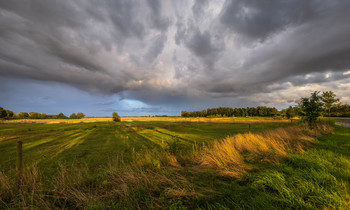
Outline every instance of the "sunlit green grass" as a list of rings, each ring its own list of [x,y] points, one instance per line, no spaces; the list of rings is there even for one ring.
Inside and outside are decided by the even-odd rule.
[[[321,209],[325,208],[338,209],[349,209],[350,201],[350,129],[338,125],[335,130],[334,134],[325,136],[319,139],[319,143],[314,147],[308,150],[303,154],[291,154],[278,165],[271,165],[261,164],[259,172],[253,172],[248,176],[236,181],[229,182],[224,180],[216,180],[214,175],[207,174],[206,182],[202,182],[203,176],[196,181],[203,184],[210,182],[213,183],[207,188],[213,188],[221,193],[208,199],[208,196],[203,200],[197,201],[201,207],[212,209],[218,209],[222,208],[233,209]]]
[[[57,168],[58,164],[68,165],[73,164],[85,165],[93,170],[98,170],[104,167],[113,160],[123,158],[123,161],[128,161],[134,152],[153,150],[167,150],[171,144],[175,142],[180,145],[184,153],[192,149],[194,144],[201,146],[211,141],[238,133],[247,132],[249,128],[247,124],[234,123],[184,122],[133,121],[135,122],[123,122],[119,123],[111,122],[80,123],[68,124],[64,123],[54,124],[0,124],[0,167],[3,172],[11,171],[15,168],[16,152],[16,141],[23,141],[23,150],[24,166],[31,166],[35,163],[42,171],[48,174],[54,172]],[[264,130],[289,125],[286,123],[259,123],[251,125],[252,132],[260,132]]]
[[[101,193],[95,195],[90,199],[83,197],[83,203],[76,197],[70,201],[70,194],[62,200],[54,199],[58,208],[80,205],[85,208],[97,209],[116,208],[155,208],[159,205],[173,209],[349,209],[350,201],[350,129],[337,125],[333,133],[319,138],[313,146],[306,149],[304,153],[290,152],[287,156],[276,162],[255,161],[247,163],[253,168],[241,177],[224,177],[215,168],[206,170],[198,169],[196,165],[186,164],[185,157],[190,158],[195,145],[201,146],[230,135],[248,132],[249,126],[245,123],[191,122],[154,121],[135,121],[122,123],[106,122],[63,124],[0,124],[0,171],[10,175],[14,173],[16,144],[18,140],[23,141],[25,167],[35,163],[47,182],[53,181],[49,177],[60,177],[65,170],[58,169],[60,163],[68,168],[67,178],[72,179],[69,186],[78,189],[77,193],[89,195],[90,190]],[[177,168],[169,165],[157,166],[162,157],[172,153],[171,148],[176,143],[178,161],[185,163]],[[259,132],[289,125],[289,123],[259,123],[251,125],[252,132]],[[116,197],[102,198],[111,191],[124,189],[128,196],[110,193]],[[138,158],[150,158],[151,165],[137,166]],[[61,195],[48,184],[42,195],[56,194]],[[21,201],[13,200],[12,207],[22,206]],[[80,172],[85,175],[75,181],[74,176],[79,177]],[[120,160],[123,166],[118,165],[116,160]],[[43,192],[37,189],[36,194]],[[119,178],[125,185],[119,183]],[[142,160],[144,164],[148,160]],[[64,184],[57,187],[65,187]],[[0,206],[5,207],[6,203]]]

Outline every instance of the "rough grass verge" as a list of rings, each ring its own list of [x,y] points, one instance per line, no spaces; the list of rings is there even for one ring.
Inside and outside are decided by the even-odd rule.
[[[326,123],[319,123],[315,129],[311,130],[300,126],[296,126],[266,131],[261,134],[246,133],[228,137],[220,141],[216,141],[207,147],[204,148],[197,156],[197,160],[201,166],[222,170],[225,175],[230,174],[237,177],[245,174],[247,170],[252,169],[248,162],[260,161],[277,163],[282,157],[287,157],[288,153],[294,153],[296,152],[303,153],[304,149],[316,143],[316,137],[331,133],[334,127],[330,124]]]

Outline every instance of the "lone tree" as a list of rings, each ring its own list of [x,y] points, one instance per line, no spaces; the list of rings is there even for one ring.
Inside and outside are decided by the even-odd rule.
[[[303,120],[307,122],[311,130],[313,128],[318,117],[321,116],[323,109],[322,97],[319,95],[319,91],[314,91],[309,98],[301,98],[299,105],[301,109],[301,113],[300,113],[303,118]]]
[[[296,116],[296,114],[293,107],[292,106],[288,106],[290,107],[286,109],[286,116],[288,119],[292,118]]]
[[[113,112],[112,115],[113,121],[118,122],[122,121],[121,120],[121,119],[117,112]]]
[[[331,91],[327,91],[322,93],[322,98],[321,98],[324,104],[324,108],[327,110],[328,114],[329,117],[330,115],[330,111],[334,104],[338,102],[339,102],[339,98],[334,98],[337,96]]]

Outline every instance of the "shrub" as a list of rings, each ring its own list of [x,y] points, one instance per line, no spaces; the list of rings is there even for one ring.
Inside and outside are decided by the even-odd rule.
[[[121,120],[121,119],[118,113],[117,112],[113,112],[112,115],[113,121],[118,122],[122,121]]]

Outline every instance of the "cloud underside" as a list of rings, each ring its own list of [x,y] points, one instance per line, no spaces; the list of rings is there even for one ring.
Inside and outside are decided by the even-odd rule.
[[[192,99],[235,97],[274,103],[280,100],[290,102],[312,88],[339,90],[343,97],[348,97],[342,90],[350,90],[348,85],[350,64],[350,27],[348,27],[350,2],[341,0],[326,1],[312,0],[278,1],[245,0],[219,1],[162,1],[158,0],[138,1],[134,0],[114,1],[59,1],[32,1],[0,1],[0,76],[59,82],[96,94],[118,94],[124,97],[135,98],[149,104],[158,104],[177,101],[185,102]],[[262,93],[266,97],[259,97]]]

